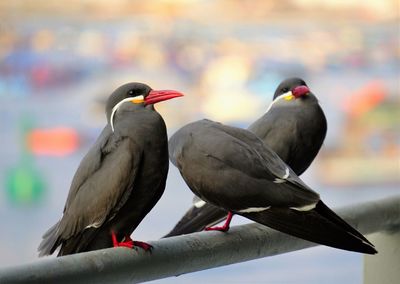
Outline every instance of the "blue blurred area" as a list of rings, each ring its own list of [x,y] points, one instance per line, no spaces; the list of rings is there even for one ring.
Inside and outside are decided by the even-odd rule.
[[[313,1],[187,1],[72,1],[68,7],[43,1],[15,5],[3,2],[0,6],[0,124],[0,223],[3,227],[0,245],[0,266],[29,262],[37,258],[36,249],[45,230],[60,218],[72,177],[80,161],[105,125],[104,104],[109,94],[118,86],[129,81],[145,82],[156,89],[178,89],[187,95],[181,100],[175,100],[156,107],[164,118],[171,134],[179,127],[193,120],[205,117],[233,125],[245,127],[265,112],[277,84],[288,76],[302,76],[319,99],[328,119],[329,129],[324,147],[313,165],[303,176],[305,181],[320,193],[327,204],[336,206],[370,200],[399,193],[400,178],[400,90],[399,81],[400,69],[397,1],[370,1],[346,4],[341,1],[328,1],[324,4]],[[200,283],[209,282],[266,283],[362,283],[362,255],[321,247],[158,281],[155,283]],[[165,195],[133,234],[134,239],[154,240],[168,232],[191,204],[192,194],[186,187],[172,164]],[[28,140],[31,129],[54,129],[59,127],[73,129],[79,135],[79,144],[70,152],[56,155],[40,153]],[[16,180],[23,190],[10,199],[10,172],[27,165],[29,155],[28,177]],[[31,184],[40,184],[35,178],[42,179],[43,189],[34,197]],[[236,224],[247,222],[244,218],[234,218]],[[24,196],[23,203],[17,196]],[[30,121],[27,129],[24,122]]]

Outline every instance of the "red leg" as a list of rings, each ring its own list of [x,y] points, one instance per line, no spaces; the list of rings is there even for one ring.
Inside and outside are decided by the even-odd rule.
[[[210,227],[206,227],[205,230],[206,231],[218,231],[227,232],[229,230],[231,221],[233,216],[233,213],[229,211],[227,217],[227,218],[223,226]]]
[[[114,231],[111,231],[111,236],[113,244],[113,247],[118,247],[119,245],[118,241],[117,240],[116,233],[115,235]]]
[[[152,249],[152,247],[151,245],[144,242],[137,241],[133,241],[130,237],[131,236],[125,236],[124,241],[122,242],[118,242],[116,235],[112,230],[111,235],[114,247],[125,247],[132,248],[135,246],[140,247],[146,251],[148,251]]]

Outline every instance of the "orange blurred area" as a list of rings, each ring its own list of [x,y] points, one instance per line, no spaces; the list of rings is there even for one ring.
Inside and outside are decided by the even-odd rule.
[[[344,108],[350,115],[355,116],[359,116],[371,110],[384,100],[387,94],[387,91],[383,82],[379,81],[371,81],[366,84],[346,98],[343,103]]]
[[[27,142],[28,148],[33,154],[38,155],[58,156],[60,157],[72,154],[75,150],[76,151],[79,145],[79,136],[76,130],[72,128],[64,127],[55,127],[57,128],[45,129],[35,129],[31,131],[27,134]]]

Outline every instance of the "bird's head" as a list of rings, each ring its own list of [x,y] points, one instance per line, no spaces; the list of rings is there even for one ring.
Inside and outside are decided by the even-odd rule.
[[[275,92],[273,99],[275,100],[278,98],[283,98],[288,101],[295,99],[304,98],[311,93],[311,92],[304,80],[303,80],[299,78],[288,78],[290,79],[286,79],[280,83]]]
[[[156,103],[174,98],[183,96],[183,94],[177,91],[171,90],[152,90],[147,84],[133,82],[125,84],[116,89],[110,96],[107,102],[106,107],[106,111],[107,119],[111,126],[112,131],[114,131],[114,125],[113,123],[115,114],[120,107],[125,103],[129,103],[133,105],[138,108],[152,107]]]

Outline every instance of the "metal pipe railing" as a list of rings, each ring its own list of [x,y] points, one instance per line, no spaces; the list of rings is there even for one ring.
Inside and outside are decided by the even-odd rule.
[[[57,258],[41,259],[30,264],[0,269],[0,283],[135,283],[168,277],[221,266],[279,254],[311,247],[317,244],[302,240],[271,229],[259,224],[253,223],[244,225],[232,227],[228,233],[214,232],[204,232],[168,238],[150,242],[154,248],[151,254],[140,249],[113,248]],[[364,234],[400,229],[400,195],[381,200],[348,206],[335,210],[343,218]]]

